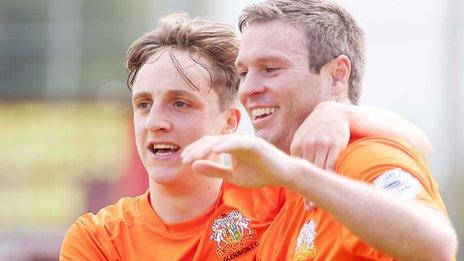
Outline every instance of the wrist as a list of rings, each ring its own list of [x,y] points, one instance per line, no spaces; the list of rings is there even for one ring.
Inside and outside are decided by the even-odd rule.
[[[282,185],[288,189],[298,193],[303,194],[311,184],[311,177],[314,173],[314,170],[318,168],[311,164],[307,161],[303,159],[294,157],[290,157],[291,159],[289,171],[291,174],[290,178]]]
[[[324,101],[319,104],[318,107],[321,107],[323,111],[324,110],[330,112],[331,114],[335,114],[340,117],[339,118],[338,120],[340,120],[346,123],[349,128],[351,129],[351,125],[355,125],[353,124],[356,123],[358,119],[355,117],[357,116],[356,109],[357,108],[355,105],[343,103],[335,101]],[[331,115],[328,112],[327,115]]]
[[[356,105],[339,103],[335,106],[337,106],[337,111],[341,116],[346,125],[347,126],[350,133],[350,136],[355,137],[356,137],[358,123],[360,119],[359,118],[359,114],[356,109],[358,108]]]

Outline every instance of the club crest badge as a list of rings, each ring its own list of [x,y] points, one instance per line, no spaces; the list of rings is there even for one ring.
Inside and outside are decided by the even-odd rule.
[[[419,181],[412,175],[408,172],[400,168],[396,168],[388,170],[379,176],[373,181],[374,187],[396,194],[402,197],[413,199],[423,190],[423,188]]]
[[[250,219],[237,210],[234,210],[229,213],[223,215],[219,218],[215,219],[212,224],[212,232],[210,239],[215,242],[217,247],[216,252],[218,256],[224,260],[231,260],[250,251],[258,246],[256,232],[250,228]]]
[[[311,220],[305,224],[301,229],[297,239],[296,247],[294,256],[294,260],[306,260],[316,257],[317,249],[313,242],[316,236],[316,226],[314,220]]]

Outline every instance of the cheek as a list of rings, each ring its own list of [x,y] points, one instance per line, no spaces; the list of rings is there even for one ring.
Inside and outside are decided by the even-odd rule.
[[[199,139],[208,134],[207,129],[207,125],[202,122],[194,122],[184,121],[180,131],[182,133],[182,137],[183,143],[189,144]]]
[[[239,89],[237,94],[239,101],[241,104],[245,104],[246,98],[246,96],[244,94],[243,89],[241,84],[240,83]]]
[[[207,121],[210,126],[210,130],[215,134],[222,134],[222,133],[227,127],[227,122],[225,112],[221,112],[220,110],[215,108],[211,114],[210,112],[210,114]]]
[[[218,112],[209,112],[193,121],[189,122],[188,126],[188,131],[192,133],[197,138],[201,138],[202,136],[220,134],[224,126],[223,125],[221,114]]]
[[[177,128],[177,131],[181,131],[186,133],[196,133],[201,132],[205,125],[207,125],[206,119],[207,119],[206,115],[202,115],[205,113],[196,113],[198,114],[182,115],[176,115],[178,116],[172,118],[171,123],[173,127],[173,130]]]
[[[139,117],[134,116],[133,125],[135,138],[137,143],[141,142],[142,136],[144,132],[145,128],[145,124],[144,120]]]
[[[142,129],[143,125],[142,121],[143,122],[141,118],[136,116],[132,116],[134,117],[133,120],[133,126],[135,133],[136,134],[138,134]]]

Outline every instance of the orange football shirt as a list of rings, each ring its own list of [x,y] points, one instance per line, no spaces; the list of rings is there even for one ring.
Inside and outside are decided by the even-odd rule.
[[[257,253],[258,260],[384,260],[393,260],[393,258],[386,255],[364,243],[328,213],[317,207],[309,211],[304,208],[304,197],[296,196],[286,202],[274,221],[262,237]],[[436,209],[446,215],[446,210],[438,191],[438,187],[431,175],[426,164],[417,152],[401,141],[394,139],[379,137],[370,137],[357,140],[351,143],[338,159],[336,165],[336,172],[347,177],[369,183],[376,183],[391,189],[395,189]],[[366,220],[366,226],[376,226],[367,220]]]
[[[89,213],[82,216],[69,228],[61,248],[60,260],[211,260],[254,260],[257,247],[262,234],[268,228],[285,201],[285,191],[280,188],[245,189],[224,182],[216,204],[199,216],[185,222],[170,224],[163,223],[151,207],[148,191],[142,195],[134,198],[123,198],[113,205],[108,206],[100,210],[96,215]]]

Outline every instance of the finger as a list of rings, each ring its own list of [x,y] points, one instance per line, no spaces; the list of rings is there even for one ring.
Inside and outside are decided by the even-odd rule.
[[[190,144],[186,147],[183,150],[180,156],[182,159],[187,158],[191,153],[194,150],[204,142],[207,138],[206,136],[197,140]]]
[[[298,157],[303,157],[302,149],[300,145],[301,143],[299,137],[298,138],[296,134],[295,135],[291,143],[290,148],[290,155]]]
[[[193,162],[194,160],[199,159],[205,158],[207,156],[212,152],[212,149],[219,140],[219,136],[209,136],[201,139],[189,145],[186,149],[181,155],[182,161],[184,164],[188,164]]]
[[[192,161],[194,160],[203,159],[211,159],[211,157],[213,157],[219,153],[217,153],[214,151],[213,150],[218,142],[220,142],[220,141],[216,139],[204,144],[201,145],[203,146],[199,146],[191,153]]]
[[[231,169],[224,166],[214,161],[208,160],[195,160],[192,165],[193,170],[198,173],[205,176],[221,178],[225,180],[230,180],[231,176]]]
[[[326,147],[318,149],[317,149],[314,156],[314,165],[320,168],[324,169],[327,156],[328,150],[328,148]]]
[[[327,170],[334,171],[335,167],[335,164],[338,157],[342,151],[342,150],[338,148],[339,149],[332,149],[328,152],[326,161],[325,165],[325,169]]]
[[[213,149],[214,152],[219,153],[226,153],[233,154],[237,152],[244,151],[250,151],[253,147],[253,140],[245,138],[246,137],[234,137],[236,138],[231,138],[217,143]]]
[[[240,135],[228,134],[230,135],[225,135],[209,136],[208,139],[204,139],[196,144],[193,149],[189,149],[188,153],[184,155],[183,161],[184,165],[190,163],[198,159],[203,159],[210,155],[222,153],[226,153],[229,151],[240,150],[248,147],[247,137]]]
[[[314,158],[316,153],[315,152],[315,148],[312,146],[308,146],[306,147],[305,147],[302,154],[302,158],[305,159],[314,164]]]

